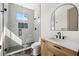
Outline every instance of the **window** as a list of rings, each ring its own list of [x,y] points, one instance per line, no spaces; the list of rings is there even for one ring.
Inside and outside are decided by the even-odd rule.
[[[20,12],[17,12],[16,15],[16,19],[19,20],[24,20],[22,21],[28,20],[28,15]]]

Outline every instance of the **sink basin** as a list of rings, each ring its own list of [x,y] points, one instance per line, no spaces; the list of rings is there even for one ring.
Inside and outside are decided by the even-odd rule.
[[[67,44],[65,43],[69,41],[67,40],[63,39],[65,40],[56,38],[50,37],[46,39],[50,40],[48,41],[54,42],[60,44],[64,44],[62,43]]]
[[[54,37],[50,38],[47,39],[51,40],[58,41],[63,41],[63,39],[53,38]]]

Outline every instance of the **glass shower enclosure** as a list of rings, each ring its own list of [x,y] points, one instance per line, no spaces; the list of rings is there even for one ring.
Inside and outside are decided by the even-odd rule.
[[[31,48],[30,45],[31,47],[31,45],[34,41],[34,23],[33,25],[34,21],[34,10],[23,7],[22,6],[11,3],[4,3],[3,6],[3,10],[5,7],[6,11],[5,9],[3,16],[4,14],[4,39],[3,43],[4,41],[3,46],[3,55],[18,55],[19,52],[19,55],[23,55],[25,52],[22,51],[27,50]]]

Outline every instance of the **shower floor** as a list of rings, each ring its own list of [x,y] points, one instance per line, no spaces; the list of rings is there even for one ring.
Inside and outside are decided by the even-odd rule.
[[[6,55],[13,56],[11,55],[16,56],[32,56],[32,55],[31,51],[32,53],[31,44],[34,42],[32,42],[30,43],[25,46],[21,45],[23,46],[17,45],[18,46],[9,47]]]
[[[22,51],[12,55],[13,56],[33,56],[32,53],[32,49],[27,49],[29,50]]]

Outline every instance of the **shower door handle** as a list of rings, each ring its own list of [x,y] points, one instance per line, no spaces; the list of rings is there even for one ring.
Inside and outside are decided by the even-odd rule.
[[[1,50],[1,46],[0,44],[0,48]]]

